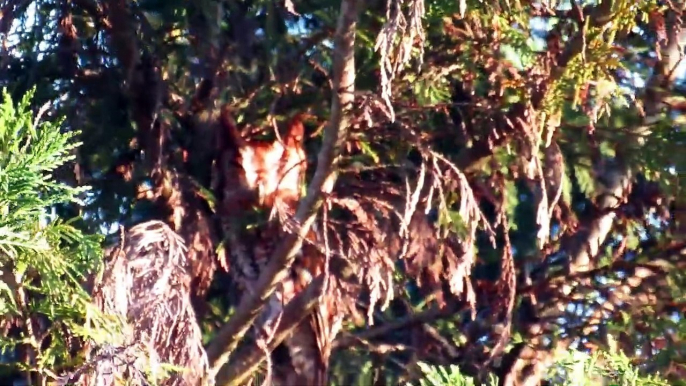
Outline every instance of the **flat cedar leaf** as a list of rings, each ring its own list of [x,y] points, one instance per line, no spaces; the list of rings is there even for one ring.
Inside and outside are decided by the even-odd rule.
[[[413,94],[417,99],[417,100],[420,105],[423,104],[423,96],[425,93],[425,84],[423,80],[424,79],[417,79],[417,80],[413,82],[413,85],[411,89]]]
[[[504,192],[505,196],[505,207],[506,215],[510,218],[514,218],[514,214],[517,206],[519,203],[519,193],[516,185],[514,181],[510,179],[508,179],[505,184],[505,188]],[[511,230],[517,230],[517,224],[515,220],[510,223]]]
[[[443,102],[447,102],[450,98],[451,95],[446,83],[442,81],[440,84],[436,84],[436,86],[430,89],[431,94],[430,95],[430,100],[431,104],[435,104]]]
[[[31,298],[30,310],[12,310],[11,306],[20,304],[5,282],[0,285],[3,309],[17,313],[17,317],[27,321],[31,312],[43,315],[54,330],[72,337],[85,337],[93,334],[90,324],[82,327],[84,319],[96,320],[98,316],[88,315],[86,304],[87,295],[82,286],[84,277],[101,261],[98,237],[86,236],[69,222],[57,221],[46,215],[46,208],[57,204],[80,203],[79,195],[88,190],[84,187],[75,188],[57,181],[54,175],[55,170],[73,158],[71,150],[80,144],[73,140],[75,132],[62,133],[60,122],[34,121],[33,114],[29,107],[33,91],[26,93],[16,109],[7,92],[3,90],[4,101],[0,107],[0,186],[0,207],[4,213],[0,218],[0,249],[11,262],[11,273],[27,290],[42,296]],[[50,345],[44,348],[36,358],[33,370],[37,371],[63,361],[68,355],[68,349],[58,335],[54,335]],[[40,277],[40,286],[35,286],[25,278],[27,272],[33,277]],[[19,342],[9,342],[1,351],[14,350]]]
[[[193,184],[198,190],[200,196],[206,201],[212,212],[215,212],[216,202],[216,198],[213,193],[213,192],[206,188],[200,184],[194,179],[191,179]]]
[[[12,296],[14,292],[13,291],[5,282],[1,281],[0,282],[0,294],[4,293],[8,295],[7,296],[3,296],[3,307],[0,308],[0,310],[4,311],[8,309],[7,305],[11,305],[13,311],[15,310],[17,305],[13,296]]]
[[[467,237],[467,227],[459,212],[449,210],[448,213],[449,222],[451,226],[450,230],[460,237]]]
[[[574,170],[574,174],[577,182],[582,193],[583,193],[588,197],[592,196],[595,188],[595,184],[593,176],[590,170],[588,167],[577,164],[573,166]]]
[[[514,332],[512,333],[511,342],[514,344],[519,343],[524,341],[522,334],[519,332]]]
[[[373,378],[372,380],[373,374],[372,367],[373,365],[371,361],[366,361],[360,370],[359,376],[357,379],[357,385],[361,386],[373,383]]]
[[[632,320],[631,316],[628,312],[624,311],[620,311],[620,312],[622,319],[624,325],[628,325],[631,321]]]
[[[637,235],[632,233],[625,236],[627,241],[626,246],[628,249],[633,250],[637,249],[640,243],[640,239]]]
[[[599,267],[603,267],[608,265],[612,262],[613,250],[611,245],[606,245],[604,253],[598,256],[598,265]]]
[[[361,148],[363,154],[367,155],[368,156],[372,159],[374,164],[378,164],[380,162],[380,158],[378,154],[374,151],[368,143],[364,141],[360,141],[359,144]]]
[[[600,145],[600,151],[603,156],[614,157],[616,152],[614,146],[615,144],[607,142],[602,142]]]
[[[572,199],[572,185],[571,180],[568,173],[567,174],[567,170],[565,167],[565,173],[563,173],[562,180],[563,178],[562,185],[562,194],[561,198],[564,203],[568,205],[571,205]]]

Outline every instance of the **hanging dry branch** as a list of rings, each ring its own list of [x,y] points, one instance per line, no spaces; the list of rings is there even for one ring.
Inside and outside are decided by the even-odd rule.
[[[417,55],[420,66],[423,60],[425,36],[422,22],[425,12],[424,0],[388,0],[387,6],[386,21],[376,40],[375,49],[380,55],[381,96],[390,111],[391,121],[395,121],[395,115],[391,100],[392,88],[392,81],[409,62],[412,58],[413,48],[418,50]],[[409,10],[406,17],[402,9],[405,5]]]
[[[95,304],[105,314],[119,318],[123,324],[123,340],[91,348],[88,363],[69,378],[69,384],[80,378],[80,384],[102,386],[119,384],[121,379],[135,380],[142,384],[148,384],[148,378],[154,378],[156,384],[168,386],[197,385],[209,368],[207,358],[202,345],[202,337],[190,299],[191,279],[187,269],[189,263],[186,256],[187,250],[182,239],[161,221],[150,221],[137,225],[126,232],[121,248],[115,249],[109,259],[100,283],[96,283],[93,296]],[[165,375],[165,366],[174,366],[175,373]]]

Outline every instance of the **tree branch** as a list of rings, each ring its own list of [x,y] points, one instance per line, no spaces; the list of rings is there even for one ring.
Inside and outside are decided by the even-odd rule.
[[[637,134],[632,140],[617,147],[617,156],[613,159],[604,159],[594,162],[594,166],[598,171],[598,178],[603,183],[598,196],[598,213],[585,222],[577,233],[565,237],[561,243],[561,250],[566,253],[567,283],[552,288],[540,285],[535,298],[541,302],[535,312],[538,317],[522,322],[524,331],[529,331],[527,338],[531,350],[523,350],[527,355],[521,354],[512,363],[506,374],[508,381],[500,384],[509,386],[517,384],[538,384],[544,375],[544,370],[554,360],[555,352],[565,351],[573,341],[567,338],[548,348],[543,338],[545,325],[539,315],[545,315],[547,320],[564,316],[564,308],[557,299],[572,290],[568,284],[569,278],[581,274],[587,274],[594,266],[594,260],[600,252],[600,248],[610,235],[616,219],[616,213],[612,209],[618,206],[622,197],[626,196],[632,175],[631,171],[622,158],[623,152],[632,151],[643,143],[641,136]],[[663,88],[670,78],[665,74],[668,67],[673,66],[673,47],[678,37],[670,36],[670,41],[667,47],[663,47],[664,58],[661,64],[655,65],[656,70],[647,83],[647,90],[641,97],[646,115],[642,124],[629,128],[633,132],[649,132],[644,128],[656,120],[655,115],[659,114],[665,93],[656,96],[651,90],[658,82]],[[591,14],[591,25],[598,26],[608,22],[611,15],[612,0],[604,0]],[[579,54],[583,31],[579,31],[577,35],[567,43],[567,47],[557,64],[561,66],[566,65],[571,59],[566,58],[566,52]],[[545,274],[539,276],[537,284],[549,280],[548,266],[544,264],[540,268]],[[564,68],[555,68],[553,75],[560,73]],[[578,280],[582,285],[585,280]]]
[[[327,194],[332,190],[337,176],[336,167],[339,150],[346,139],[353,104],[355,75],[354,48],[357,20],[360,6],[363,2],[359,0],[342,0],[335,38],[334,47],[333,82],[335,89],[331,104],[331,116],[323,136],[323,144],[318,156],[318,164],[312,181],[307,190],[307,194],[298,206],[294,221],[297,226],[295,230],[285,236],[272,256],[270,262],[261,274],[252,293],[244,297],[237,309],[236,313],[222,329],[207,350],[211,368],[214,374],[227,362],[229,356],[255,319],[278,283],[285,278],[297,252],[302,245],[302,241],[314,221],[315,215],[321,204],[323,194]]]
[[[268,344],[266,351],[270,352],[276,348],[305,318],[314,308],[316,304],[323,287],[324,280],[324,276],[319,276],[309,284],[307,288],[292,299],[285,308],[282,315],[276,332]],[[225,365],[220,369],[215,378],[215,384],[219,386],[240,385],[247,379],[266,357],[266,352],[253,343],[241,349],[238,349],[234,360]]]
[[[393,332],[421,324],[431,323],[446,317],[453,316],[457,310],[461,309],[463,305],[452,302],[448,307],[442,309],[435,307],[419,313],[406,316],[397,320],[386,323],[377,327],[365,330],[355,334],[348,334],[343,336],[334,342],[334,349],[341,349],[354,345],[361,340],[367,340],[377,338]]]
[[[551,85],[562,77],[569,62],[581,54],[585,46],[585,35],[586,31],[582,29],[576,33],[566,45],[564,50],[557,59],[557,66],[553,68],[547,81],[533,87],[541,87],[532,91],[532,102],[535,108],[539,108],[540,103],[545,97],[546,92],[551,89]],[[490,139],[479,141],[472,147],[462,152],[456,161],[457,166],[467,174],[479,171],[499,147],[506,144],[512,137],[511,135],[502,135],[494,140]],[[603,0],[599,5],[588,12],[589,24],[594,27],[600,27],[611,21],[612,14],[613,0]],[[520,125],[518,118],[525,113],[524,104],[514,104],[507,113],[505,122],[498,125],[505,133],[518,132],[513,127],[508,127],[510,121]]]

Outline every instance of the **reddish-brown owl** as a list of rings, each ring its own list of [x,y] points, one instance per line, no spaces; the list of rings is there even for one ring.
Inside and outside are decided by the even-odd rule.
[[[224,108],[221,113],[217,142],[218,148],[216,160],[213,187],[217,197],[217,212],[220,217],[228,251],[228,268],[244,291],[250,291],[261,270],[265,266],[283,232],[283,220],[294,214],[299,198],[306,170],[306,157],[303,145],[304,128],[299,115],[289,122],[287,130],[281,138],[273,141],[248,140],[240,133],[228,109]],[[285,385],[325,385],[328,357],[327,330],[322,326],[330,313],[322,306],[315,313],[304,321],[282,347],[277,348],[272,355],[274,383]],[[282,306],[306,286],[313,276],[321,272],[323,265],[323,257],[315,252],[299,255],[290,276],[277,290],[257,323],[256,333],[261,334],[273,327]],[[306,268],[320,272],[303,272]]]

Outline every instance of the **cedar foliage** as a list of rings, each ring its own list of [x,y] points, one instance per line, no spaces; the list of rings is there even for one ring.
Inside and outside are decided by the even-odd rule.
[[[347,135],[339,142],[338,181],[317,213],[317,230],[328,242],[303,245],[331,259],[325,304],[335,303],[344,319],[332,347],[329,382],[348,385],[370,377],[376,382],[414,382],[423,375],[418,364],[455,365],[481,382],[494,373],[507,386],[560,380],[545,371],[564,351],[621,352],[640,370],[676,382],[684,377],[683,334],[684,201],[682,197],[684,84],[680,76],[683,2],[677,1],[447,1],[396,0],[363,2],[356,21],[354,108],[344,111]],[[228,104],[243,131],[254,137],[274,137],[274,128],[298,113],[307,112],[308,181],[312,181],[324,128],[334,114],[332,75],[336,71],[334,38],[340,3],[331,0],[223,2],[37,0],[4,4],[0,32],[8,36],[0,77],[16,100],[35,86],[34,105],[52,102],[47,120],[65,119],[35,157],[22,162],[49,163],[28,179],[3,166],[8,205],[31,205],[31,222],[48,206],[62,219],[82,218],[73,224],[88,234],[108,233],[108,243],[116,246],[116,226],[161,219],[186,242],[191,294],[208,353],[224,351],[220,332],[235,315],[241,292],[225,269],[227,255],[212,185],[218,110]],[[209,354],[210,365],[241,378],[268,375],[269,363],[250,334],[235,336],[230,363]],[[75,370],[84,357],[78,342],[73,350],[52,351],[54,362],[14,361],[23,372],[29,367],[37,374]],[[53,297],[58,305],[77,291],[69,281],[47,286],[63,274],[40,270],[37,303]],[[65,193],[72,186],[93,186],[86,200],[75,202],[65,195],[44,201],[42,173],[51,171]],[[93,272],[96,240],[74,244],[89,249],[88,262],[71,269],[83,277]],[[31,313],[7,310],[0,313],[3,327],[39,318]],[[72,319],[49,313],[42,332],[55,344],[57,326]],[[24,211],[7,210],[9,229],[25,231]],[[20,329],[7,336],[23,353],[36,349],[36,343],[19,343]],[[9,136],[4,156],[29,157]],[[47,153],[73,151],[75,156],[55,164]],[[58,141],[60,132],[83,143],[76,149]],[[82,292],[77,313],[90,309]]]
[[[82,202],[88,189],[84,186],[76,188],[63,184],[52,176],[56,169],[73,159],[72,151],[80,144],[74,140],[76,132],[62,133],[58,124],[40,120],[47,107],[40,109],[35,119],[29,107],[34,93],[29,92],[15,104],[4,89],[0,113],[0,207],[2,211],[0,222],[0,321],[0,352],[3,356],[2,376],[4,380],[22,373],[29,384],[34,384],[73,365],[72,354],[80,349],[86,339],[101,342],[116,334],[116,324],[92,308],[84,283],[101,268],[100,235],[86,235],[76,227],[74,221],[64,221],[46,209],[58,203]]]

